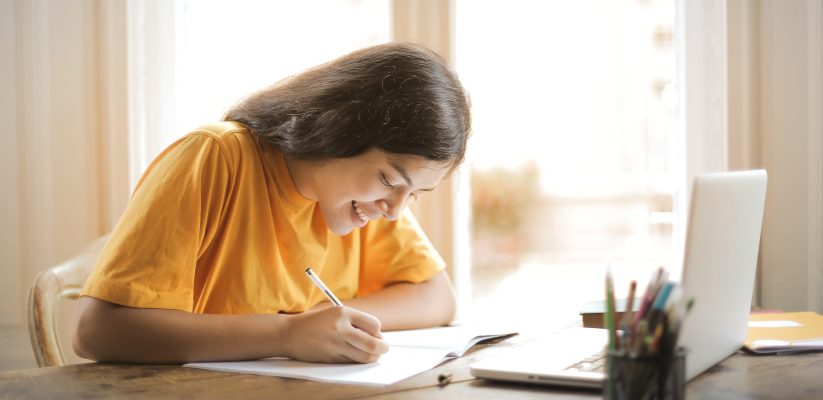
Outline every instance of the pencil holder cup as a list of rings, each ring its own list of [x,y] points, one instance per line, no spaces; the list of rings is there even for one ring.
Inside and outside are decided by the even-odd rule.
[[[685,349],[679,348],[672,354],[659,354],[635,356],[621,352],[609,352],[607,360],[607,377],[604,388],[604,397],[611,400],[643,400],[652,399],[681,400],[685,398]]]

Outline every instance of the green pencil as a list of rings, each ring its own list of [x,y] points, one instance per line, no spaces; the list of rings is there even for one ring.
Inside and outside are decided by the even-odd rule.
[[[605,287],[607,308],[604,321],[608,330],[609,338],[608,345],[609,351],[613,351],[617,349],[618,345],[617,341],[615,323],[615,306],[614,289],[613,278],[611,272],[610,264],[609,266],[607,266]]]

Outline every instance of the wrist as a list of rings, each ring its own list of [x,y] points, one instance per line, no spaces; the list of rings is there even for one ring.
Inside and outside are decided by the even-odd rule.
[[[291,351],[294,348],[292,335],[293,327],[293,315],[285,314],[272,314],[272,319],[269,324],[271,331],[268,337],[268,342],[273,345],[273,352],[274,356],[293,358],[293,355]]]

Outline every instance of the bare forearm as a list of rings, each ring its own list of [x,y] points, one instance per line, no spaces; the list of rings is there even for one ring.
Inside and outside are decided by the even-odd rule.
[[[282,343],[285,315],[219,315],[195,314],[172,310],[150,309],[137,309],[118,306],[95,299],[83,298],[84,307],[97,307],[93,312],[83,312],[75,341],[75,351],[81,356],[101,361],[143,362],[150,363],[180,363],[196,361],[206,361],[253,359],[286,355]]]
[[[337,307],[291,315],[271,314],[241,315],[205,315],[172,310],[131,308],[117,305],[93,298],[81,298],[81,316],[74,342],[75,352],[82,357],[100,361],[111,361],[145,363],[181,363],[195,361],[215,361],[257,359],[275,356],[284,356],[304,361],[333,363],[374,362],[388,350],[388,344],[380,338],[380,323],[377,318],[350,307]]]
[[[454,294],[450,281],[444,271],[428,281],[416,284],[408,283],[398,283],[365,297],[353,299],[343,302],[348,306],[361,310],[378,318],[381,322],[383,330],[411,329],[443,325],[452,321],[455,311],[455,301]]]

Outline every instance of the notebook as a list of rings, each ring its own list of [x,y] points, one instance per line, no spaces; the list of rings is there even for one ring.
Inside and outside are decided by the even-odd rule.
[[[694,306],[684,322],[678,343],[687,349],[686,368],[686,379],[691,379],[735,352],[744,342],[751,303],[765,199],[767,178],[765,170],[705,174],[694,180],[685,244],[682,281],[684,298],[695,298]],[[525,382],[567,386],[600,388],[605,378],[602,353],[608,338],[605,329],[572,328],[531,344],[472,364],[470,369],[473,376],[484,379]]]
[[[751,352],[762,354],[772,353],[783,354],[810,351],[823,351],[823,316],[813,312],[790,312],[784,313],[752,314],[749,319],[746,339],[744,345],[745,349]]]
[[[296,378],[328,382],[381,386],[388,385],[430,369],[444,362],[461,356],[469,349],[478,343],[492,339],[514,335],[510,332],[477,335],[477,328],[462,326],[453,326],[400,331],[383,332],[384,339],[389,343],[391,349],[376,362],[367,364],[333,364],[304,362],[281,357],[250,361],[230,362],[206,362],[186,364],[183,366],[221,371]]]

